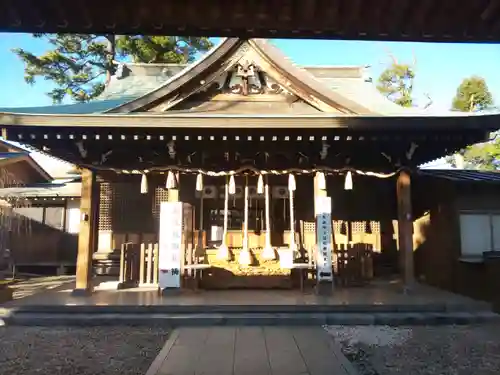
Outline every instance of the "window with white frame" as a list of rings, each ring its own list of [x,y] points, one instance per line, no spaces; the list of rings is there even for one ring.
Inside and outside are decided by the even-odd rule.
[[[469,213],[460,213],[461,251],[462,256],[482,256],[484,252],[493,251],[500,251],[500,213]]]

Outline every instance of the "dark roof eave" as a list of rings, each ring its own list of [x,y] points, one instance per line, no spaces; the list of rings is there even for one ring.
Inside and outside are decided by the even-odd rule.
[[[455,183],[465,183],[469,184],[478,183],[484,183],[495,184],[500,185],[500,171],[497,172],[493,171],[464,170],[460,169],[426,169],[424,170],[419,170],[419,175],[426,177],[449,180]]]
[[[427,129],[438,130],[446,129],[461,130],[481,130],[487,132],[499,130],[500,114],[467,116],[370,116],[346,115],[340,116],[324,114],[318,115],[276,115],[270,116],[248,115],[227,115],[223,114],[209,115],[178,114],[174,115],[131,115],[117,114],[95,115],[41,115],[0,113],[0,123],[5,129],[23,127],[37,127],[66,128],[85,127],[153,129],[158,128],[221,128],[272,129],[309,128],[322,129],[344,128],[354,130],[366,130],[370,131],[387,130],[403,130],[415,131]]]

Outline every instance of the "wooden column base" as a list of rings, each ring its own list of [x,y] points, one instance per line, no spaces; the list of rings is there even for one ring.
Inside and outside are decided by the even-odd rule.
[[[0,287],[0,303],[2,303],[10,301],[13,299],[13,290],[7,286],[3,287]]]
[[[316,294],[322,296],[331,296],[333,293],[333,283],[329,281],[324,281],[322,282],[318,282],[315,289]]]
[[[88,297],[92,295],[93,293],[93,289],[91,288],[89,289],[74,289],[71,294],[74,297]]]
[[[177,296],[181,294],[182,292],[181,288],[167,288],[163,289],[159,289],[159,294],[162,296]]]

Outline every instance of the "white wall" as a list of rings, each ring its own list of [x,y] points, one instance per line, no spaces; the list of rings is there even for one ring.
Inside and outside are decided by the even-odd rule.
[[[79,233],[80,229],[80,199],[74,199],[72,200],[68,200],[67,203],[66,221],[65,225],[67,233]]]

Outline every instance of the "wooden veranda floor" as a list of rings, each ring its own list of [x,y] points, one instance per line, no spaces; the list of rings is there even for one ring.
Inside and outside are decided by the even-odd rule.
[[[411,293],[405,294],[397,282],[375,281],[371,285],[357,288],[336,288],[331,296],[318,296],[311,291],[303,292],[296,290],[256,290],[200,291],[184,290],[173,296],[160,296],[157,291],[151,288],[139,288],[120,290],[104,290],[98,286],[93,294],[87,297],[74,297],[71,293],[75,284],[70,282],[52,289],[6,303],[1,307],[14,308],[71,306],[92,307],[117,307],[117,311],[128,308],[152,308],[159,311],[193,311],[197,310],[201,312],[231,310],[244,312],[301,310],[318,311],[322,309],[344,311],[384,311],[425,310],[440,307],[452,310],[490,310],[489,304],[434,288],[426,285],[418,284]]]

